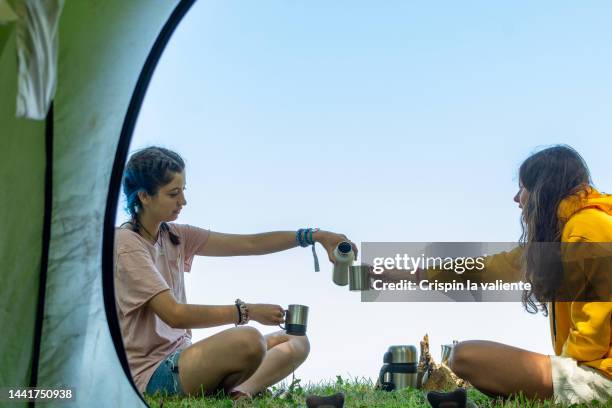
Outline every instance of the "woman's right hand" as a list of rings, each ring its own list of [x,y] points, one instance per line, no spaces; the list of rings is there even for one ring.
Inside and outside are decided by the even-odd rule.
[[[280,305],[266,304],[247,304],[248,314],[249,312],[250,319],[258,322],[264,325],[271,325],[271,326],[280,324],[284,322],[284,309]]]

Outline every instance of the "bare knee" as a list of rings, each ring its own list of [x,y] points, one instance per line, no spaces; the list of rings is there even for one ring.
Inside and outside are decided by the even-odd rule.
[[[257,366],[261,363],[265,355],[267,347],[266,343],[262,335],[257,329],[250,327],[241,327],[235,329],[237,334],[234,339],[232,347],[234,347],[237,356],[240,356],[241,360]]]
[[[464,379],[470,375],[470,371],[469,369],[473,361],[472,357],[474,352],[474,346],[468,342],[460,342],[454,346],[451,355],[449,359],[449,368],[458,376]]]
[[[305,334],[304,336],[296,336],[292,338],[293,347],[295,352],[296,356],[302,359],[303,362],[309,354],[310,350],[310,343],[308,338]]]
[[[309,340],[307,336],[291,336],[290,340],[287,343],[291,354],[291,358],[295,366],[299,365],[303,363],[306,359],[310,351],[310,345]]]

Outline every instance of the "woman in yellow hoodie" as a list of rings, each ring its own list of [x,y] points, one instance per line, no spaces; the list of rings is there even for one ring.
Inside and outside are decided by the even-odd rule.
[[[524,279],[531,283],[531,289],[523,294],[523,304],[528,312],[537,313],[539,309],[550,318],[551,334],[555,355],[548,356],[489,341],[464,341],[455,346],[449,363],[453,371],[486,394],[500,396],[522,393],[529,398],[554,399],[561,403],[582,403],[597,400],[604,402],[612,399],[612,299],[610,294],[612,233],[612,195],[601,194],[592,186],[588,169],[583,159],[575,150],[567,146],[554,146],[534,154],[523,162],[519,171],[519,190],[514,199],[522,210],[523,233],[519,250],[504,255],[505,259],[491,257],[488,266],[498,261],[508,264],[524,264]],[[598,251],[607,252],[608,258],[599,258],[600,262],[580,263],[584,268],[579,270],[590,277],[595,272],[601,278],[596,288],[589,291],[597,293],[597,298],[585,299],[585,294],[574,287],[571,296],[559,297],[560,288],[568,285],[567,258],[569,253],[575,253],[590,243],[597,243]],[[557,259],[547,259],[545,268],[542,253],[534,243],[558,243],[559,250]]]

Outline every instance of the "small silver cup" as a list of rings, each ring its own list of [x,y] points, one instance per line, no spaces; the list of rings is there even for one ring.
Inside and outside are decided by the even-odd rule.
[[[349,289],[352,291],[362,291],[370,289],[370,275],[369,277],[370,265],[355,265],[350,267],[349,272]]]
[[[446,365],[448,366],[449,360],[454,346],[458,343],[455,339],[452,344],[441,345],[441,362]]]
[[[307,323],[309,306],[294,304],[291,305],[289,305],[287,310],[285,310],[285,327],[279,324],[279,328],[280,327],[285,330],[287,334],[291,335],[302,336],[306,334]]]

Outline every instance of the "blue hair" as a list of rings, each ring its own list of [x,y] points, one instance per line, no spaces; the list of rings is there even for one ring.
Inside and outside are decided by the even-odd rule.
[[[154,196],[159,190],[163,186],[169,183],[172,179],[175,173],[179,173],[183,171],[185,167],[185,163],[178,153],[161,147],[151,146],[138,151],[132,155],[128,161],[124,174],[122,185],[126,200],[126,210],[131,216],[131,223],[135,231],[138,232],[140,228],[138,217],[138,213],[143,209],[138,194],[140,192],[145,192],[149,195]],[[178,237],[170,231],[166,223],[162,223],[161,227],[162,231],[167,231],[170,235],[171,241],[175,244],[179,243]]]

